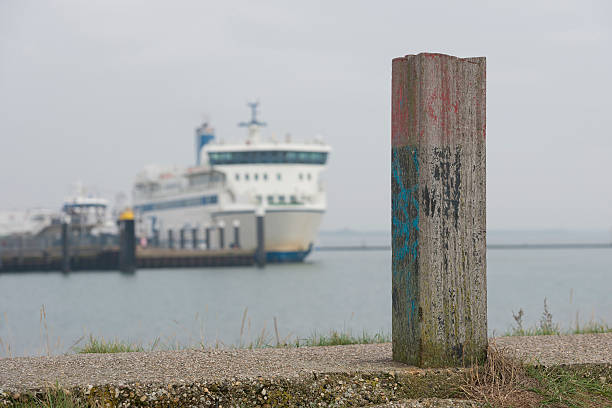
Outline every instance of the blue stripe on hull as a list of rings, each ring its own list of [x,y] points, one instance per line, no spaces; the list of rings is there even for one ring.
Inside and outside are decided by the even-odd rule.
[[[308,254],[312,251],[313,246],[311,243],[309,247],[306,251],[269,252],[266,253],[266,261],[269,263],[289,263],[302,262]]]

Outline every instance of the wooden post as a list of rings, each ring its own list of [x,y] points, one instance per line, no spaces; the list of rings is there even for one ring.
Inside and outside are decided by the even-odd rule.
[[[392,163],[391,168],[392,206],[392,335],[394,360],[424,367],[468,365],[485,359],[487,344],[486,273],[486,180],[485,176],[486,58],[458,58],[446,55],[425,53],[397,58],[392,61]]]
[[[259,208],[256,212],[256,237],[257,243],[255,257],[256,265],[259,267],[264,267],[266,263],[265,240],[265,232],[264,228],[265,214],[263,209]]]

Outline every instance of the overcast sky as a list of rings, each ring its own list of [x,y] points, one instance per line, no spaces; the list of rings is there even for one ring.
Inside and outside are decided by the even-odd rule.
[[[390,110],[391,58],[426,51],[487,58],[487,203],[489,228],[609,228],[612,224],[612,8],[607,1],[516,1],[502,2],[350,1],[44,1],[0,0],[0,209],[42,206],[58,208],[77,179],[112,199],[120,191],[129,194],[135,174],[147,163],[187,165],[194,161],[193,130],[207,113],[221,139],[242,140],[245,131],[235,125],[250,116],[244,102],[257,97],[261,102],[261,119],[269,123],[266,131],[280,135],[290,132],[296,140],[320,134],[334,148],[326,175],[329,206],[322,228],[387,229],[390,224]]]

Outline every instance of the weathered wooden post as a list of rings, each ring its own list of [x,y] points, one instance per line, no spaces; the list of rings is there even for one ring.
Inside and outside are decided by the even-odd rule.
[[[392,284],[392,335],[394,360],[424,367],[467,365],[485,359],[487,344],[486,261],[486,180],[485,176],[486,58],[459,58],[447,55],[423,53],[394,59],[392,63]]]
[[[136,269],[136,249],[135,228],[134,213],[130,210],[126,210],[119,216],[119,270],[122,272],[134,272]]]

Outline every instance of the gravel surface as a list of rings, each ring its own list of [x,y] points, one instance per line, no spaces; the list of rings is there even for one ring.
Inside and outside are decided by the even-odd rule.
[[[491,342],[501,349],[514,354],[527,362],[545,365],[576,364],[612,364],[612,332],[602,334],[560,335],[538,336],[518,336],[494,338]]]
[[[391,343],[384,344],[249,350],[192,350],[105,354],[79,354],[49,357],[25,357],[0,359],[0,389],[19,389],[37,387],[44,383],[57,381],[65,386],[134,383],[169,383],[262,377],[297,377],[302,374],[364,371],[368,372],[409,370],[409,366],[391,361]]]
[[[177,405],[210,407],[223,406],[309,406],[313,404],[355,406],[406,407],[476,407],[473,402],[444,399],[459,396],[457,387],[463,383],[463,370],[457,368],[424,370],[391,361],[391,343],[383,344],[248,350],[192,350],[105,354],[78,354],[49,357],[0,358],[0,406],[10,406],[17,401],[26,401],[58,385],[79,399],[95,405],[126,407],[135,405],[160,406]],[[596,364],[599,368],[612,366],[612,333],[585,335],[525,337],[508,337],[492,339],[490,343],[525,360],[546,365],[567,364]]]
[[[409,371],[418,369],[391,361],[391,343],[381,344],[277,349],[239,350],[193,350],[106,354],[79,354],[49,357],[0,358],[0,389],[19,389],[37,387],[44,383],[57,381],[67,386],[80,385],[99,385],[109,383],[167,383],[214,380],[234,378],[275,377],[291,378],[315,372],[324,373],[353,372],[357,371],[370,372]],[[561,364],[612,363],[612,333],[576,335],[508,337],[492,339],[491,343],[526,360],[546,365]]]

